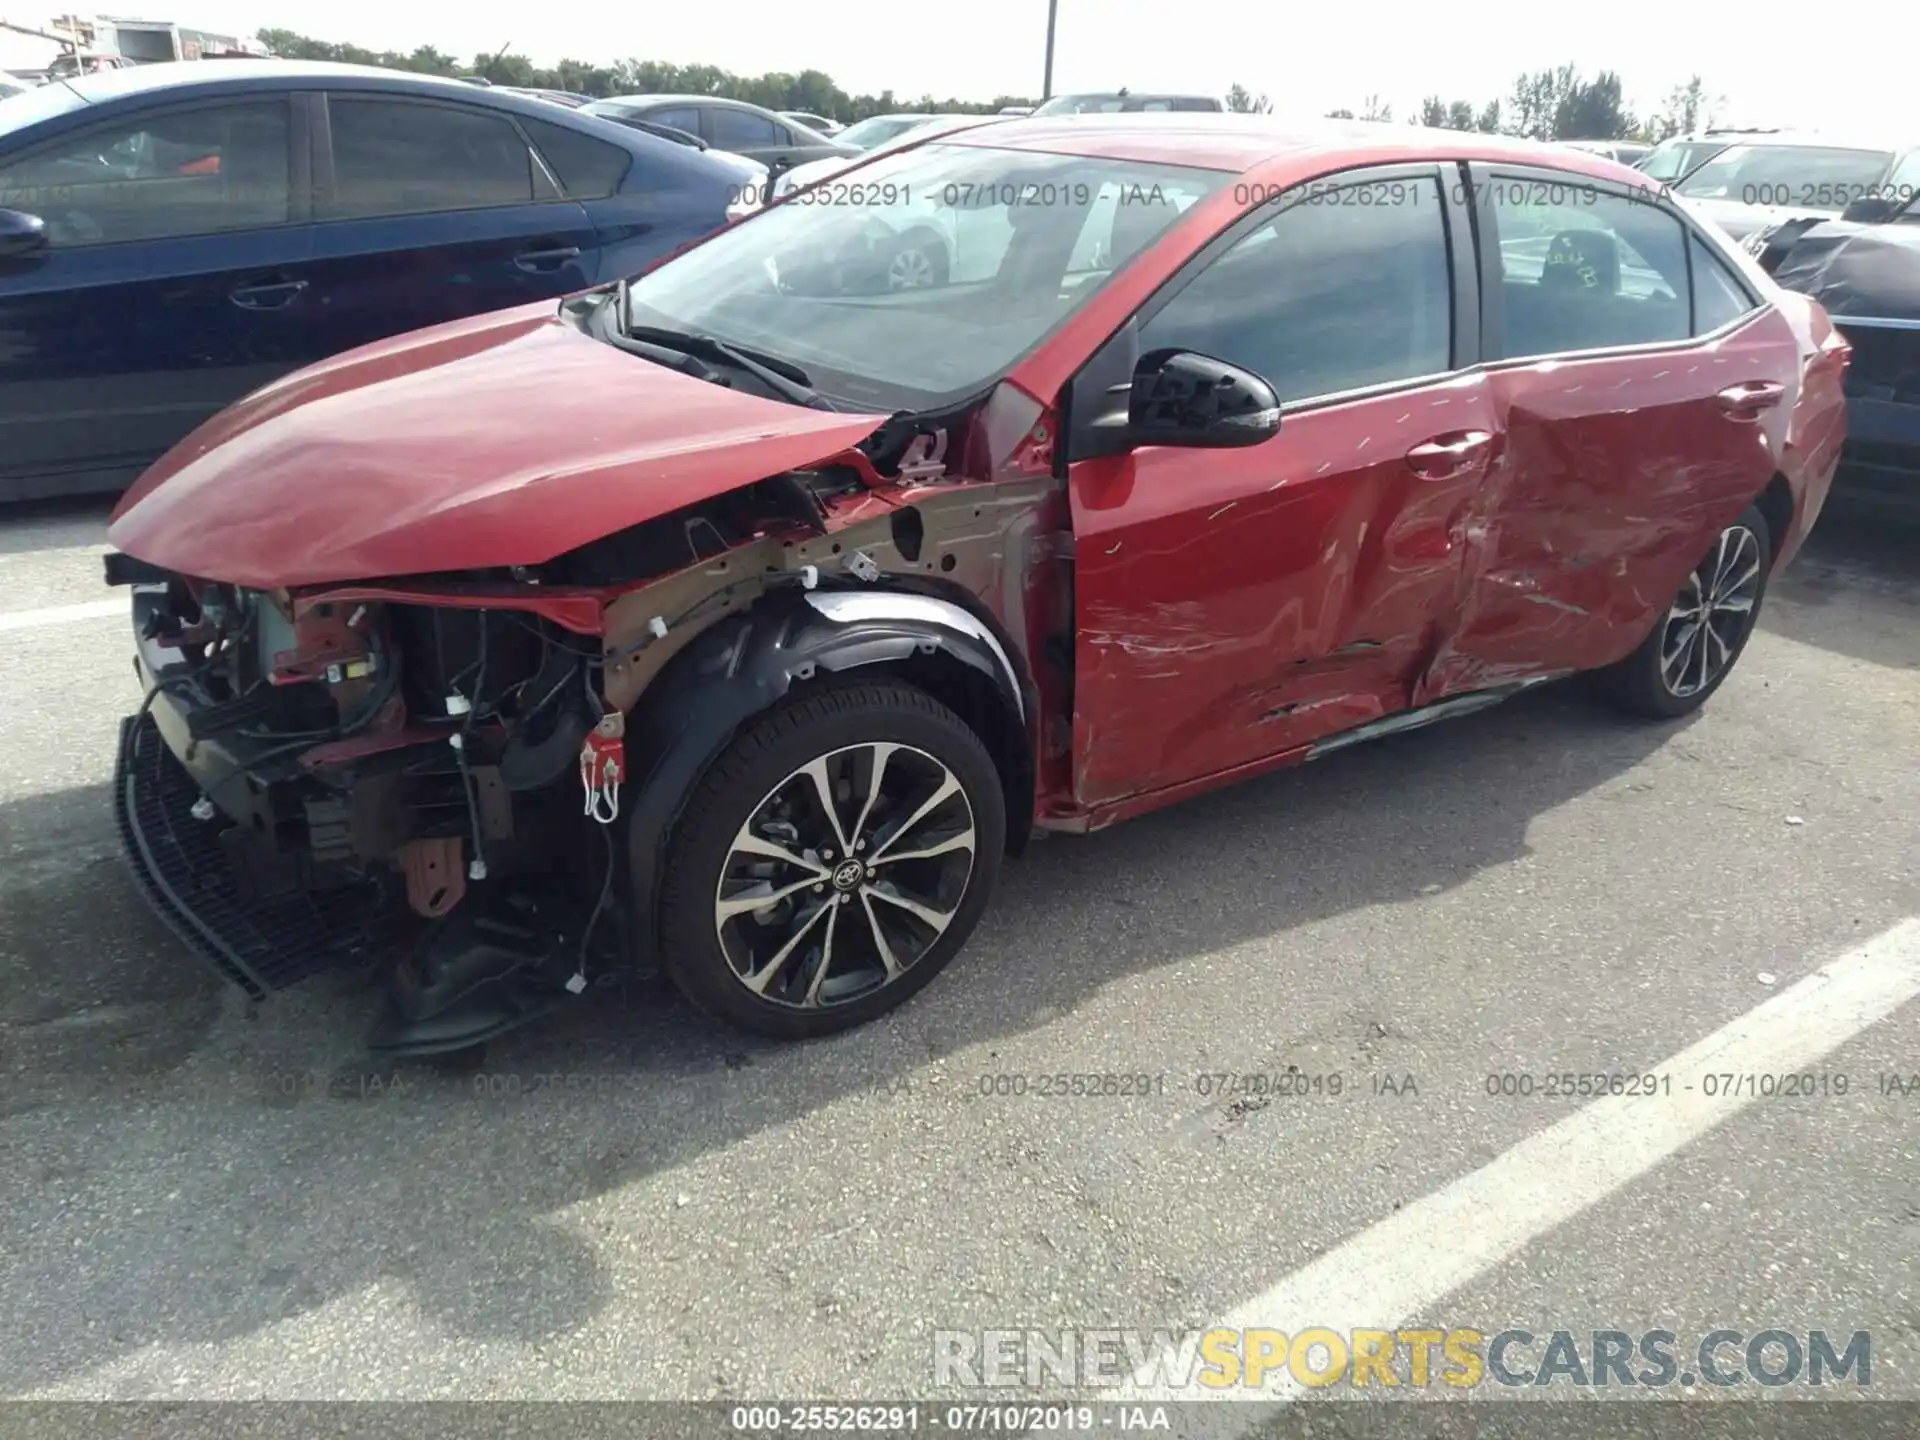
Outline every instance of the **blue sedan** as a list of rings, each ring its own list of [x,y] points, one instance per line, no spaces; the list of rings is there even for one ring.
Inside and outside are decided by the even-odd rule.
[[[337,352],[424,326],[571,292],[626,275],[718,228],[756,202],[763,166],[686,146],[524,95],[373,68],[301,62],[231,60],[146,66],[57,82],[0,101],[0,501],[120,489],[210,415],[273,378]]]

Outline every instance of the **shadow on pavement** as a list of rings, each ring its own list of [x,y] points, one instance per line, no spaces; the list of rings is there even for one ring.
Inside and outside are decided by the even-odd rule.
[[[235,1338],[375,1285],[402,1291],[440,1327],[464,1337],[534,1342],[576,1330],[613,1299],[594,1245],[553,1216],[562,1208],[718,1152],[965,1047],[996,1042],[1073,1013],[1109,983],[1358,908],[1431,895],[1526,854],[1533,820],[1632,769],[1681,728],[1630,724],[1589,706],[1573,687],[1548,687],[1465,723],[1407,734],[1190,803],[1090,838],[1049,838],[1003,872],[1001,891],[970,947],[927,993],[873,1026],[828,1040],[786,1047],[728,1032],[653,989],[624,1003],[617,994],[493,1047],[480,1076],[421,1065],[371,1074],[361,1044],[374,1009],[362,986],[324,980],[276,997],[254,1015],[150,922],[120,866],[102,786],[39,796],[0,808],[0,839],[10,860],[0,932],[0,1067],[8,1087],[0,1117],[0,1373],[14,1393],[87,1371],[153,1344],[202,1344]],[[519,1094],[486,1098],[503,1076]]]

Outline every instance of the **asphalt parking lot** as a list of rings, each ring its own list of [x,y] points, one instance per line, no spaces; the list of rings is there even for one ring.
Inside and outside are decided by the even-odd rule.
[[[1086,839],[1049,838],[1007,871],[999,899],[963,959],[906,1009],[854,1035],[787,1048],[721,1031],[654,989],[607,993],[549,1027],[497,1043],[478,1069],[370,1066],[359,1048],[374,1011],[364,986],[330,978],[248,1009],[151,919],[122,868],[107,795],[118,719],[137,703],[123,620],[98,581],[104,512],[66,507],[0,518],[0,1393],[10,1398],[879,1398],[932,1395],[935,1330],[1258,1324],[1553,1330],[1871,1332],[1873,1396],[1920,1399],[1920,1084],[1920,883],[1920,535],[1831,515],[1774,591],[1741,669],[1696,718],[1670,727],[1627,725],[1556,686],[1483,715],[1364,747]],[[1505,1075],[1758,1072],[1772,1066],[1821,1076],[1816,1094],[1606,1101],[1489,1094]],[[1059,1073],[1149,1077],[1142,1096],[991,1093]],[[1215,1076],[1341,1076],[1340,1094],[1224,1093]]]

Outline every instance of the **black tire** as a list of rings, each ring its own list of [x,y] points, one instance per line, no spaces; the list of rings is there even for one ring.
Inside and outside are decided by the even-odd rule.
[[[805,1038],[836,1033],[865,1023],[903,1003],[932,980],[965,943],[989,900],[1004,850],[1005,802],[999,774],[981,739],[958,716],[927,693],[907,684],[879,680],[831,684],[794,698],[748,723],[701,778],[671,839],[660,900],[662,955],[665,971],[699,1009],[743,1028],[779,1038]],[[914,768],[929,760],[958,783],[973,836],[971,860],[943,931],[909,935],[900,948],[925,945],[894,977],[848,997],[808,1008],[755,994],[722,941],[721,929],[738,924],[778,954],[780,933],[793,934],[805,907],[825,920],[829,937],[840,920],[833,905],[851,906],[843,961],[855,971],[835,983],[854,983],[877,974],[881,948],[894,958],[867,883],[856,878],[857,891],[840,891],[851,856],[841,856],[830,880],[805,887],[788,905],[794,920],[784,932],[760,929],[759,913],[721,921],[721,903],[745,891],[721,892],[740,856],[734,845],[749,822],[765,816],[813,761],[857,766],[859,746],[889,745],[907,783],[916,780]],[[807,940],[784,967],[744,965],[751,974],[783,969],[798,990],[818,967],[813,940]],[[900,916],[883,904],[878,913],[916,933],[934,927]],[[871,828],[876,853],[895,843],[878,824]],[[740,930],[729,930],[730,942],[740,951]],[[781,870],[781,884],[805,872]],[[942,859],[948,879],[958,862]],[[906,855],[906,865],[932,865]]]
[[[1592,674],[1593,690],[1604,701],[1629,714],[1656,719],[1673,719],[1693,712],[1715,692],[1735,667],[1756,625],[1769,578],[1773,554],[1769,526],[1759,510],[1751,506],[1720,533],[1641,645],[1622,661]],[[1684,650],[1685,618],[1678,613],[1689,601],[1711,591],[1716,580],[1736,579],[1748,569],[1743,557],[1749,545],[1756,565],[1744,612],[1734,612],[1738,625],[1721,625],[1707,630],[1718,646],[1706,644],[1706,634],[1695,637],[1708,658],[1724,652],[1724,661],[1697,683],[1688,656],[1699,657],[1699,649]],[[1718,570],[1733,546],[1733,564],[1725,576]],[[1675,647],[1671,640],[1682,644],[1681,665],[1674,667]],[[1733,617],[1716,610],[1722,621]]]

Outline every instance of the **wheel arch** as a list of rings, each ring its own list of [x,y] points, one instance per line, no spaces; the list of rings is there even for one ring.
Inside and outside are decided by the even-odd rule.
[[[649,953],[658,946],[658,898],[669,842],[700,779],[743,725],[801,689],[852,673],[866,679],[891,674],[933,695],[976,731],[995,762],[1007,804],[1007,851],[1016,855],[1025,847],[1034,808],[1033,726],[1038,693],[989,619],[953,600],[902,590],[863,589],[782,594],[716,623],[678,655],[643,692],[628,720],[626,749],[636,779],[627,816],[630,916],[634,934]]]

